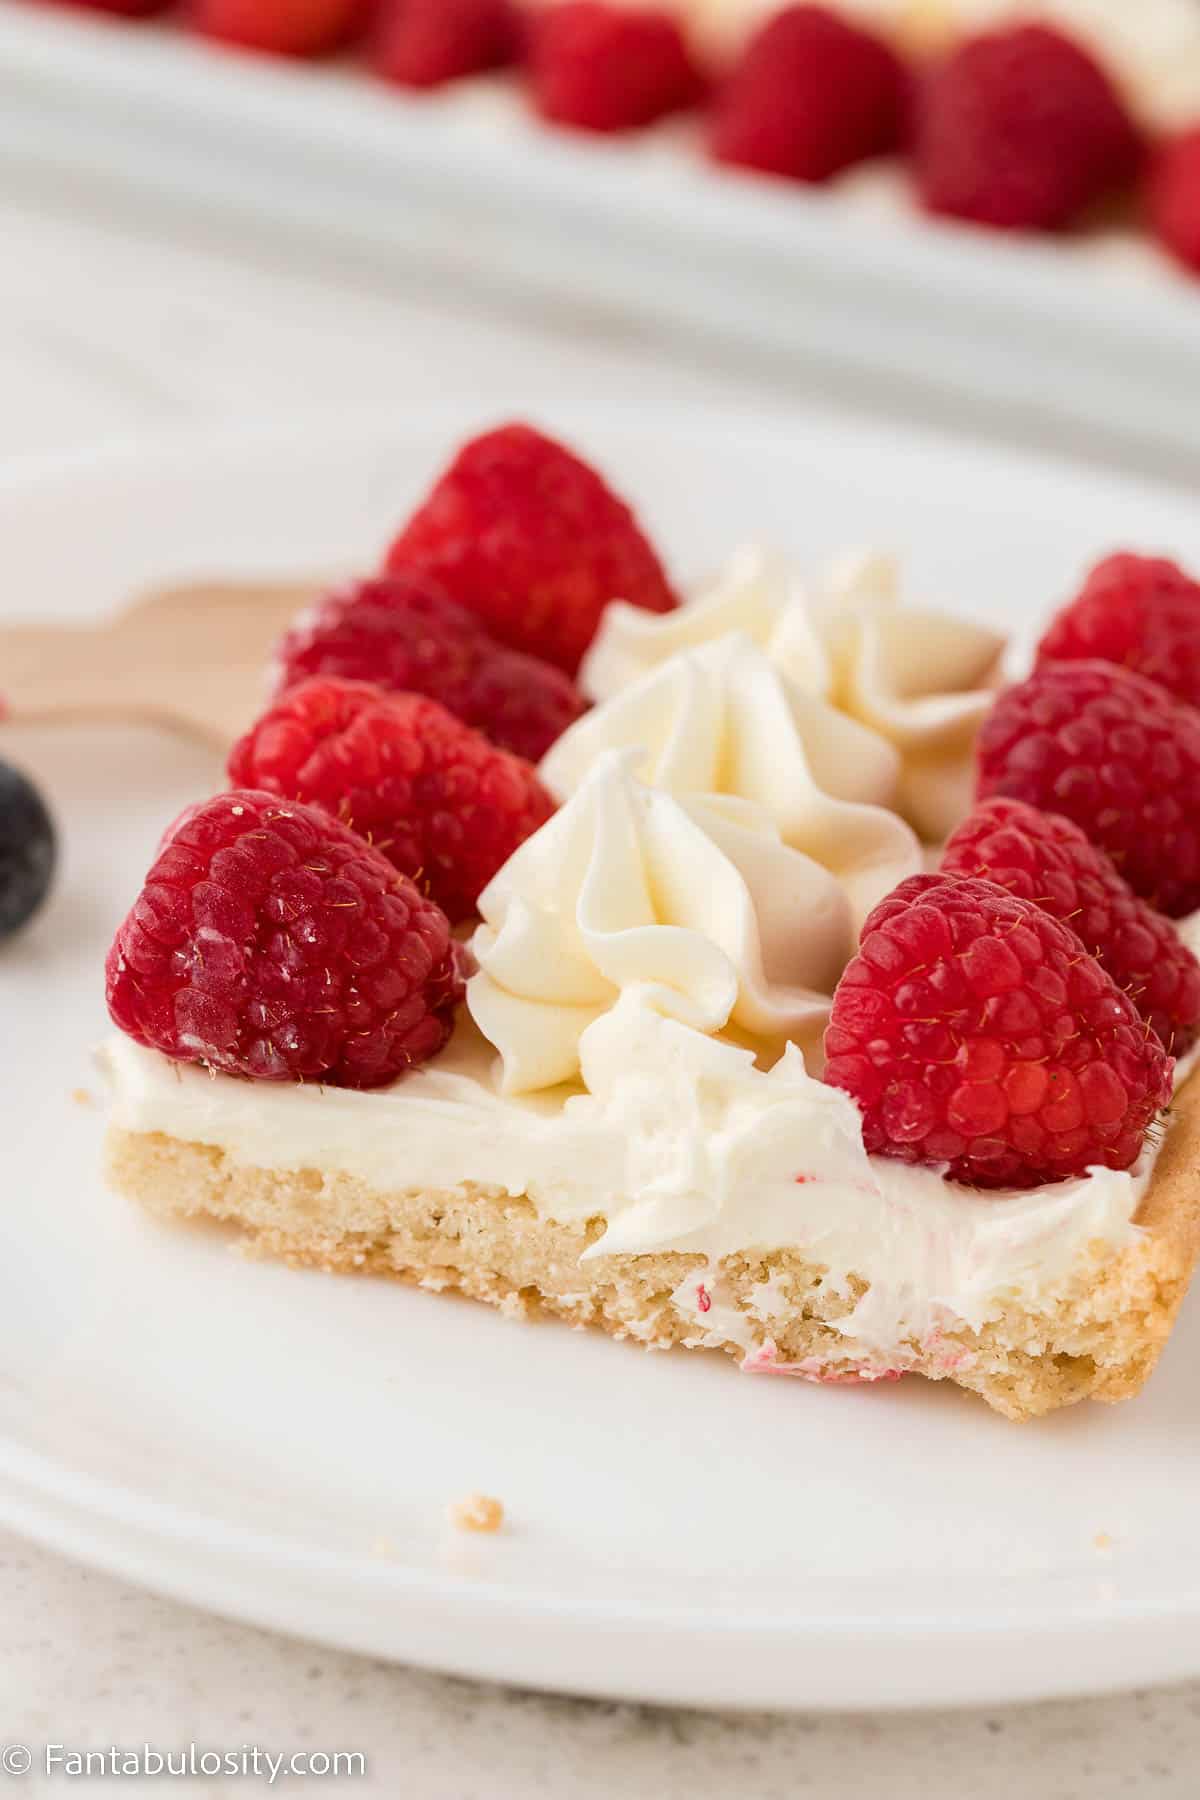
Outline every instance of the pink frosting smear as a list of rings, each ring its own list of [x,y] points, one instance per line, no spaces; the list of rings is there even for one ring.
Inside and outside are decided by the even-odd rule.
[[[789,1363],[781,1359],[774,1341],[768,1338],[761,1347],[747,1355],[739,1365],[742,1372],[749,1374],[767,1374],[791,1377],[822,1385],[865,1385],[883,1381],[898,1381],[905,1371],[899,1368],[866,1364],[844,1369],[835,1369],[815,1356]]]

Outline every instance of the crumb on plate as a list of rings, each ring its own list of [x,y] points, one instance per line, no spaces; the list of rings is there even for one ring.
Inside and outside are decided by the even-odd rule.
[[[496,1498],[482,1494],[476,1493],[450,1505],[449,1514],[451,1523],[460,1530],[482,1533],[492,1533],[498,1530],[503,1522],[504,1510],[502,1503]]]

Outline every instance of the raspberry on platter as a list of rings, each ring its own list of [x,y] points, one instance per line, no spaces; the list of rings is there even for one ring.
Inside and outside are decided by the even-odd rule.
[[[1141,137],[1107,74],[1086,50],[1062,32],[1040,23],[1017,23],[966,40],[930,73],[920,92],[916,121],[915,166],[920,195],[929,210],[994,227],[1050,231],[1068,226],[1085,208],[1135,177],[1142,155]]]
[[[365,0],[269,0],[192,0],[189,21],[199,34],[245,49],[300,59],[329,55],[345,46],[360,31],[365,19]]]
[[[823,182],[853,164],[896,148],[901,138],[908,93],[906,71],[889,45],[871,32],[818,5],[796,5],[775,14],[751,38],[716,100],[710,131],[710,151],[718,161],[806,182]]]
[[[371,62],[376,73],[399,85],[417,89],[434,88],[469,75],[504,66],[517,60],[523,47],[524,34],[522,18],[513,0],[384,0],[376,12],[372,29]]]
[[[681,21],[672,13],[658,8],[615,5],[603,0],[563,0],[535,15],[531,30],[529,73],[533,102],[543,119],[576,129],[602,133],[636,130],[697,103],[705,92],[705,80],[689,49]]]
[[[128,19],[144,18],[163,11],[169,0],[67,0],[68,4],[77,6],[86,11],[97,11],[111,14]]]
[[[1146,191],[1146,211],[1150,227],[1161,243],[1180,264],[1200,272],[1200,126],[1194,126],[1167,141],[1157,152],[1150,171]]]

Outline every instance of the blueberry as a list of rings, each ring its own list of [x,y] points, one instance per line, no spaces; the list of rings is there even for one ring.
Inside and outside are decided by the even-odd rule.
[[[51,817],[41,796],[27,776],[11,766],[0,761],[0,940],[19,929],[37,910],[50,888],[56,861],[56,835]]]

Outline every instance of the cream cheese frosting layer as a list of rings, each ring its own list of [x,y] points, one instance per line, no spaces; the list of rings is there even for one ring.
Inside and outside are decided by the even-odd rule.
[[[609,606],[580,673],[588,697],[608,702],[632,687],[639,693],[649,673],[686,650],[697,651],[737,632],[749,638],[789,684],[847,716],[878,741],[870,761],[860,747],[856,765],[878,772],[889,747],[895,774],[879,803],[898,808],[927,841],[942,839],[961,817],[969,796],[972,745],[1000,677],[1005,639],[986,627],[921,607],[901,605],[893,561],[874,553],[853,554],[834,563],[815,584],[804,583],[790,559],[751,546],[736,553],[719,577],[674,613],[655,616],[620,602]]]
[[[794,1047],[765,1072],[749,1052],[661,1014],[646,991],[633,986],[584,1032],[579,1049],[583,1086],[516,1099],[500,1095],[489,1050],[466,1020],[442,1058],[386,1090],[372,1092],[243,1082],[170,1061],[117,1035],[103,1048],[117,1126],[215,1145],[239,1163],[277,1169],[317,1168],[349,1174],[385,1191],[447,1190],[472,1182],[530,1198],[541,1216],[561,1222],[605,1219],[605,1233],[587,1253],[693,1251],[714,1265],[726,1253],[796,1246],[827,1271],[830,1290],[849,1295],[853,1276],[871,1285],[840,1324],[847,1364],[893,1364],[906,1345],[934,1345],[953,1321],[981,1327],[1013,1297],[1049,1296],[1096,1245],[1116,1250],[1136,1240],[1134,1216],[1148,1177],[1149,1163],[1129,1175],[1104,1171],[1030,1192],[981,1195],[946,1182],[938,1171],[866,1156],[853,1100],[811,1077]],[[673,1298],[703,1343],[722,1295],[710,1282],[702,1311],[697,1281],[688,1280]],[[758,1316],[720,1310],[721,1333],[749,1350],[761,1343],[773,1300],[765,1294]]]

